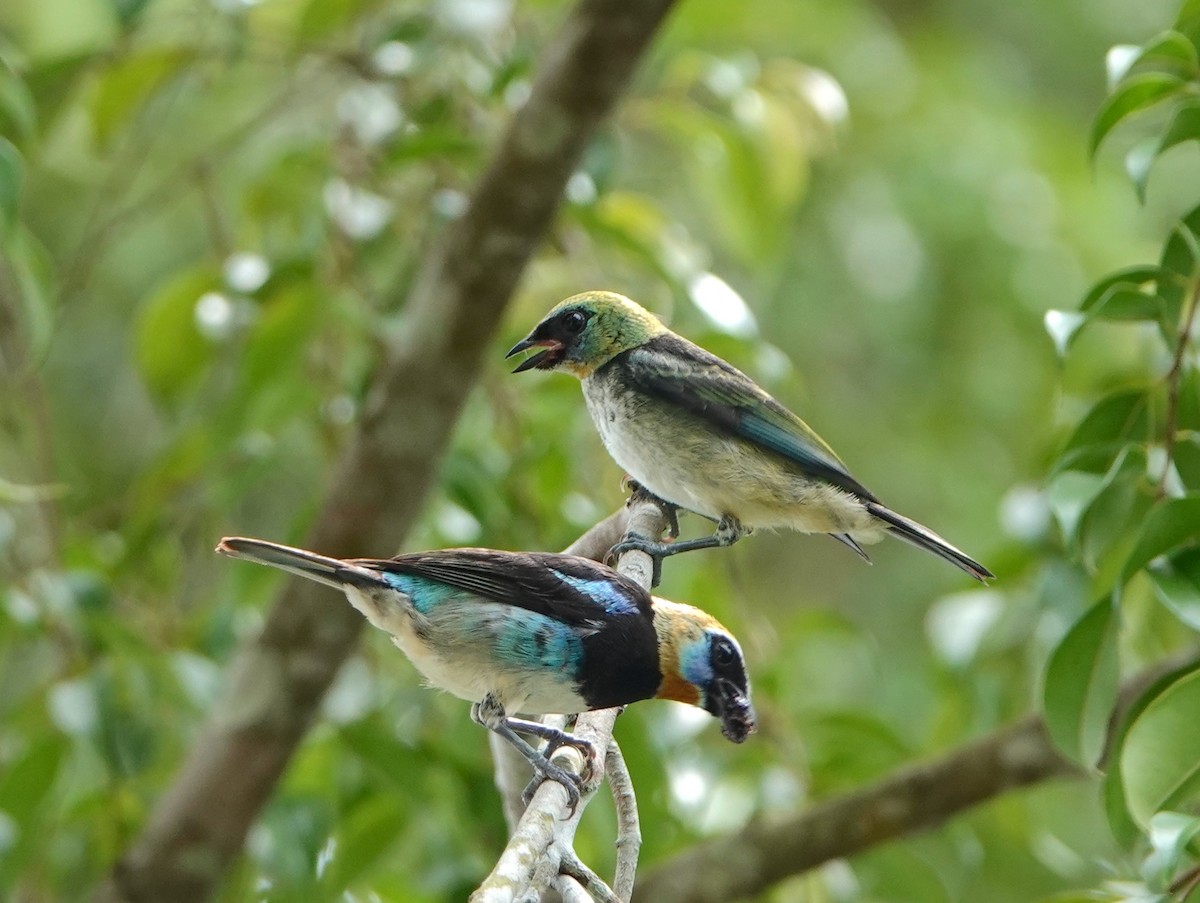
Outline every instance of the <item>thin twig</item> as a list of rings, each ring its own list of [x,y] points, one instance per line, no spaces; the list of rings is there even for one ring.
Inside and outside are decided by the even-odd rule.
[[[636,797],[631,777],[619,746],[614,738],[610,743],[606,760],[606,775],[614,801],[617,821],[617,833],[615,843],[617,860],[612,888],[615,894],[623,901],[629,901],[632,896],[642,840]]]
[[[625,903],[599,876],[580,860],[574,850],[569,849],[564,851],[561,862],[562,873],[574,879],[580,883],[592,899],[600,903]]]
[[[1157,496],[1160,500],[1165,497],[1173,462],[1173,449],[1176,437],[1178,422],[1179,385],[1187,348],[1191,340],[1191,335],[1198,307],[1200,303],[1200,280],[1198,280],[1190,297],[1190,304],[1181,329],[1174,353],[1172,365],[1165,378],[1167,383],[1168,394],[1165,429],[1165,460],[1164,467],[1157,491]]]
[[[563,903],[594,903],[593,898],[575,878],[565,874],[561,874],[556,877],[553,885],[555,890],[559,893]]]
[[[1194,866],[1175,878],[1168,887],[1168,893],[1182,902],[1187,900],[1189,895],[1200,886],[1200,866]]]

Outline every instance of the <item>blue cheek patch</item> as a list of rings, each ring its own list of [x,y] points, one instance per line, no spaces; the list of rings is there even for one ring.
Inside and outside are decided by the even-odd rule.
[[[713,679],[708,638],[705,636],[679,649],[679,661],[680,675],[686,680],[698,688],[703,695]]]
[[[592,580],[570,576],[556,570],[554,572],[562,581],[602,606],[608,615],[629,615],[638,613],[638,607],[635,601],[629,598],[618,585],[603,579]]]

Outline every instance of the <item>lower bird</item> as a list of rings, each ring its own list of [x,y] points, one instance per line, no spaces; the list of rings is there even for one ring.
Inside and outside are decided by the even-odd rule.
[[[755,528],[789,528],[805,533],[829,533],[869,561],[862,546],[892,535],[945,559],[982,582],[994,576],[987,568],[919,523],[890,509],[853,477],[831,448],[803,421],[732,365],[675,333],[631,299],[608,291],[590,291],[561,301],[507,356],[540,348],[514,370],[563,370],[581,379],[587,407],[608,452],[645,490],[673,505],[693,511],[718,522],[714,535],[671,544],[642,537],[628,539],[613,551],[637,547],[658,559],[694,549],[731,545]]]
[[[234,537],[222,539],[216,552],[278,568],[340,589],[372,625],[388,633],[430,684],[472,702],[472,719],[510,742],[538,772],[529,790],[546,777],[566,788],[572,811],[579,799],[578,778],[549,760],[550,752],[562,745],[576,746],[590,762],[589,743],[543,723],[514,718],[511,714],[568,714],[618,706],[650,698],[670,699],[698,706],[720,719],[723,735],[740,744],[757,728],[744,660],[736,639],[712,617],[695,607],[651,596],[641,586],[601,564],[574,555],[510,552],[470,548],[411,553],[390,559],[337,559],[259,539]],[[543,755],[521,737],[521,733],[545,739],[550,745]]]

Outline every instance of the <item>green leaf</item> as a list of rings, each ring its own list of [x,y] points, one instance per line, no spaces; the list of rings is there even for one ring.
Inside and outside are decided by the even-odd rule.
[[[340,899],[343,893],[365,878],[373,867],[399,840],[410,815],[395,795],[384,794],[366,798],[350,812],[341,816],[336,831],[337,843],[332,857],[321,879],[321,888],[328,900]]]
[[[1138,73],[1124,79],[1102,105],[1094,121],[1089,142],[1089,157],[1094,158],[1103,140],[1121,121],[1135,113],[1186,90],[1187,82],[1173,75],[1154,72]]]
[[[1145,139],[1133,147],[1126,158],[1126,169],[1137,190],[1139,200],[1144,204],[1148,179],[1154,162],[1167,151],[1180,144],[1192,140],[1200,139],[1200,99],[1188,99],[1178,106],[1161,135]]]
[[[1107,482],[1082,514],[1077,531],[1080,553],[1086,563],[1095,573],[1094,591],[1113,585],[1121,575],[1124,562],[1140,536],[1140,525],[1155,501],[1151,485],[1146,478],[1146,453],[1140,446],[1127,446],[1118,456],[1105,478]]]
[[[1158,266],[1146,265],[1139,265],[1120,269],[1110,273],[1095,283],[1089,290],[1080,305],[1080,310],[1085,312],[1100,304],[1101,300],[1116,286],[1128,286],[1136,290],[1156,281],[1161,277],[1161,271]]]
[[[1121,448],[1130,443],[1149,441],[1150,435],[1150,416],[1147,394],[1141,389],[1117,391],[1096,403],[1075,429],[1055,464],[1056,472],[1071,468],[1093,471],[1107,470]]]
[[[1200,491],[1200,434],[1196,433],[1179,437],[1173,446],[1173,454],[1172,458],[1176,470],[1186,490],[1191,491]]]
[[[1115,597],[1106,597],[1093,605],[1068,632],[1052,653],[1048,664],[1043,691],[1043,703],[1047,725],[1052,738],[1064,753],[1087,767],[1095,767],[1103,749],[1109,720],[1116,697],[1118,682],[1117,637],[1118,619],[1116,615]]]
[[[96,86],[91,105],[91,113],[94,138],[100,148],[107,148],[113,137],[125,127],[127,120],[194,58],[194,53],[188,49],[171,48],[150,50],[143,53],[122,58],[108,71],[101,76]]]
[[[1127,283],[1115,285],[1105,292],[1091,311],[1092,318],[1109,321],[1152,320],[1160,318],[1163,308],[1162,300],[1155,294],[1145,292]]]
[[[1141,51],[1134,62],[1135,66],[1148,63],[1171,65],[1180,70],[1179,74],[1185,76],[1194,75],[1199,64],[1196,46],[1182,33],[1171,29],[1156,36],[1142,45]]]
[[[25,143],[35,134],[37,118],[36,105],[33,97],[25,83],[14,71],[0,60],[0,135],[11,136],[16,143]]]
[[[1200,689],[1200,671],[1193,671],[1170,685],[1150,703],[1131,725],[1121,750],[1120,765],[1129,810],[1139,824],[1147,828],[1156,812],[1184,807],[1200,788]]]
[[[1167,500],[1151,510],[1142,527],[1140,539],[1126,561],[1121,578],[1123,582],[1158,556],[1163,555],[1200,536],[1200,494]]]
[[[68,743],[59,735],[47,735],[7,768],[0,786],[0,809],[20,826],[27,829],[58,774],[58,769],[68,748]]]
[[[1173,323],[1177,322],[1182,311],[1184,299],[1194,290],[1195,280],[1200,270],[1200,207],[1194,208],[1177,223],[1166,243],[1160,261],[1161,276],[1158,283],[1158,293],[1166,305],[1166,317]],[[1174,341],[1175,336],[1168,336],[1168,341]]]
[[[1106,758],[1104,780],[1102,789],[1106,814],[1115,838],[1126,847],[1133,847],[1142,842],[1142,830],[1131,814],[1127,804],[1122,772],[1119,763],[1122,749],[1130,728],[1150,704],[1169,686],[1196,668],[1190,664],[1161,676],[1140,693],[1120,716],[1113,729]]]
[[[1080,521],[1091,502],[1105,485],[1104,475],[1074,471],[1065,471],[1056,475],[1048,487],[1048,502],[1066,542],[1075,542]]]
[[[1160,564],[1156,564],[1149,568],[1148,572],[1157,596],[1164,606],[1183,623],[1193,629],[1200,631],[1200,549],[1194,548],[1175,554]]]
[[[23,163],[21,155],[11,143],[0,136],[0,231],[6,231],[14,225],[18,217],[23,171]]]
[[[211,345],[197,330],[195,320],[196,303],[204,294],[221,286],[220,275],[213,269],[206,267],[183,272],[175,277],[145,302],[137,320],[137,357],[142,375],[150,389],[163,399],[175,396],[199,374],[209,360],[212,352]]]
[[[0,779],[0,810],[15,826],[16,844],[6,848],[0,859],[0,886],[11,887],[17,878],[44,850],[43,828],[41,823],[48,817],[54,788],[70,746],[65,737],[55,734],[39,736],[34,732],[32,744],[11,763],[6,764],[6,771]]]
[[[1195,431],[1200,432],[1200,369],[1191,367],[1184,370],[1179,382],[1176,411],[1177,419],[1177,428],[1180,432],[1187,431]],[[1191,436],[1186,438],[1196,438],[1195,432]]]

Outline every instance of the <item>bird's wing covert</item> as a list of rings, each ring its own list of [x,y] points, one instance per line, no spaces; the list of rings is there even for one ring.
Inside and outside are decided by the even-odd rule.
[[[782,456],[798,465],[805,474],[824,480],[866,500],[875,500],[873,494],[854,479],[831,448],[803,421],[773,398],[747,376],[718,357],[673,334],[667,334],[629,352],[626,357],[626,372],[636,388],[702,417],[714,426]]]
[[[575,627],[592,629],[607,616],[633,614],[649,611],[649,595],[637,584],[594,562],[574,556],[543,553],[500,552],[486,549],[449,549],[403,555],[385,562],[371,562],[374,566],[390,572],[405,574],[450,586],[493,601],[545,615]]]

